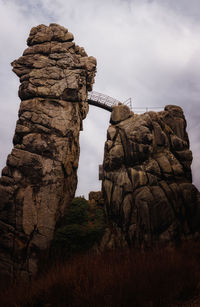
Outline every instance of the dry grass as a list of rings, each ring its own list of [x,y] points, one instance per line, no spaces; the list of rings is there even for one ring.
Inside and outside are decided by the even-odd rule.
[[[50,268],[48,272],[42,274],[39,278],[28,285],[19,285],[3,291],[0,295],[0,306],[4,307],[21,307],[46,306],[89,307],[117,307],[142,306],[146,307],[169,306],[175,302],[182,302],[193,297],[199,293],[200,275],[200,265],[199,261],[200,251],[200,245],[191,243],[177,249],[156,249],[144,252],[126,251],[115,251],[98,255],[85,254],[81,256],[77,256],[63,264],[59,263],[59,261]]]

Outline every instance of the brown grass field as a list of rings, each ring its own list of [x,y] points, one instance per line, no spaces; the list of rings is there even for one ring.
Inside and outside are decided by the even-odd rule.
[[[29,283],[17,285],[11,285],[5,289],[1,286],[0,301],[0,307],[7,307],[38,307],[42,306],[49,307],[65,306],[70,307],[125,307],[134,306],[138,307],[191,306],[200,306],[191,303],[195,297],[200,296],[200,243],[185,243],[182,247],[172,248],[156,248],[152,250],[140,251],[131,250],[106,252],[100,255],[96,255],[89,253],[83,255],[75,256],[71,259],[64,262],[59,260],[47,266],[43,265],[43,270],[37,278]]]

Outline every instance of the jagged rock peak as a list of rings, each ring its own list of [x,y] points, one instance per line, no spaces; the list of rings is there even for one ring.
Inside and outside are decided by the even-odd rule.
[[[66,29],[56,24],[50,24],[50,26],[40,25],[36,27],[32,28],[27,42],[30,47],[25,50],[22,57],[12,62],[13,70],[20,78],[21,85],[19,89],[19,97],[23,100],[29,99],[34,97],[51,98],[57,98],[68,101],[82,101],[87,100],[87,90],[91,90],[93,84],[96,71],[96,59],[93,57],[88,57],[84,49],[73,42],[73,35]]]
[[[32,28],[30,32],[29,36],[27,40],[27,45],[30,46],[46,42],[55,41],[62,42],[73,41],[74,37],[72,33],[68,32],[68,29],[55,23],[52,23],[48,26],[42,24]]]

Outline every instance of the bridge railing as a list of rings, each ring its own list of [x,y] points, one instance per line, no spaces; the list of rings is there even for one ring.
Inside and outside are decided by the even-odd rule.
[[[133,107],[132,110],[134,113],[138,113],[139,114],[151,111],[157,111],[155,112],[163,111],[164,109],[164,107]]]
[[[95,106],[108,110],[108,111],[112,111],[112,107],[121,103],[120,101],[111,97],[107,95],[102,94],[95,91],[92,91],[88,93],[88,103]],[[127,100],[122,103],[123,104],[128,106],[133,112],[141,114],[149,111],[159,111],[163,110],[163,107],[133,107],[131,98],[128,98]]]
[[[129,98],[123,102],[123,104],[128,106],[131,110],[133,109],[132,104],[132,98]]]
[[[88,100],[94,101],[104,105],[106,105],[110,107],[114,107],[113,106],[118,104],[119,102],[119,100],[113,98],[107,95],[104,95],[104,94],[93,91],[88,93]]]
[[[112,107],[121,103],[128,106],[131,110],[132,108],[132,102],[131,98],[128,99],[124,102],[123,103],[118,100],[111,97],[107,95],[102,94],[95,91],[92,91],[88,93],[88,100],[89,104],[95,105],[106,109],[110,111],[112,111]]]

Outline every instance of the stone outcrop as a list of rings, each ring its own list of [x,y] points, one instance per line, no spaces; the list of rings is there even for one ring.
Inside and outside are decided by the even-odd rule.
[[[107,132],[107,140],[105,144],[105,149],[103,167],[104,172],[103,176],[102,189],[106,204],[108,219],[118,228],[120,228],[129,246],[150,246],[155,243],[165,243],[180,240],[198,235],[200,228],[200,194],[192,183],[191,167],[192,157],[192,153],[189,148],[189,142],[186,130],[186,121],[182,109],[177,106],[167,105],[164,111],[158,112],[148,112],[140,115],[134,114],[124,106],[120,105],[113,108],[111,116],[110,125]]]
[[[88,113],[87,92],[91,90],[96,70],[96,60],[92,57],[88,57],[84,49],[73,43],[73,35],[66,29],[56,24],[50,24],[50,26],[40,25],[32,29],[27,41],[28,47],[20,58],[12,63],[13,70],[20,79],[19,96],[22,100],[19,111],[19,118],[17,122],[15,134],[13,139],[14,147],[7,159],[7,165],[2,171],[0,182],[0,271],[12,277],[18,277],[28,278],[37,272],[37,265],[40,252],[48,247],[53,236],[55,226],[65,214],[68,206],[74,196],[77,183],[77,177],[76,173],[79,159],[79,132],[82,126],[82,121]]]
[[[103,196],[101,191],[91,191],[88,196],[90,202],[97,206],[102,206],[103,208],[104,204],[104,201]]]
[[[100,241],[93,246],[92,249],[95,253],[101,253],[109,250],[120,249],[124,249],[128,247],[128,245],[125,237],[121,230],[122,229],[115,224],[113,225],[112,221],[108,219],[107,218],[105,207],[105,202],[103,196],[102,191],[91,191],[89,194],[89,198],[88,202],[91,207],[96,207],[94,206],[101,208],[101,210],[103,210],[105,222],[105,226],[104,233]]]
[[[103,236],[102,237],[101,241],[93,247],[93,249],[97,254],[113,250],[124,250],[128,248],[128,243],[124,234],[121,229],[122,228],[117,225],[118,224],[108,223]]]

